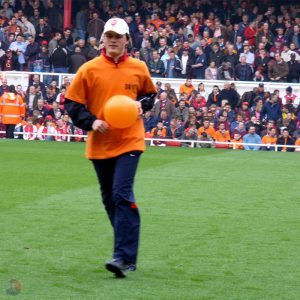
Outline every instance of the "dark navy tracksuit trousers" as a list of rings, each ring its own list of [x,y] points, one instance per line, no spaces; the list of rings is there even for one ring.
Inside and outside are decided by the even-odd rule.
[[[133,151],[113,158],[105,159],[92,160],[95,170],[97,174],[101,189],[102,200],[109,218],[114,230],[114,251],[113,258],[120,259],[126,263],[136,263],[139,242],[140,220],[139,212],[136,204],[133,190],[134,180],[141,152]]]

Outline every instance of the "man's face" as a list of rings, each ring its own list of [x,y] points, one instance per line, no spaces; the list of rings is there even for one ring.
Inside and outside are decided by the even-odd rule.
[[[204,128],[209,128],[210,124],[211,123],[207,120],[205,120],[203,124],[204,126]]]
[[[239,122],[238,127],[239,130],[243,130],[245,127],[243,122]]]
[[[43,107],[44,105],[44,101],[42,99],[38,99],[37,103],[38,107]]]
[[[161,119],[166,120],[167,118],[167,112],[166,111],[162,111],[160,115],[161,117]]]
[[[234,27],[233,27],[235,31],[239,30],[239,24],[234,24]]]
[[[275,128],[271,128],[269,132],[269,134],[271,137],[275,137],[276,133],[276,132]]]
[[[230,84],[228,83],[224,83],[224,89],[229,90],[230,88]]]
[[[138,27],[139,32],[142,33],[143,33],[145,29],[143,24],[140,24]]]
[[[196,50],[196,55],[202,55],[202,53],[203,53],[201,48],[199,47],[197,47]]]
[[[216,53],[219,49],[219,46],[216,44],[213,45],[213,49]]]
[[[179,105],[180,109],[183,109],[185,106],[185,102],[184,101],[180,101]]]
[[[155,60],[159,58],[159,56],[157,52],[153,52],[153,59],[155,59]]]
[[[234,139],[238,141],[239,139],[240,141],[241,135],[237,133],[236,133],[234,135]]]
[[[81,49],[82,48],[85,46],[85,40],[81,39],[78,41],[78,45]]]
[[[159,44],[161,48],[162,47],[166,46],[166,40],[163,38],[159,40]]]
[[[105,33],[103,41],[104,42],[104,46],[106,50],[108,56],[110,56],[114,58],[116,58],[120,56],[124,53],[127,42],[127,39],[125,34],[123,35],[118,34],[112,31],[108,31],[110,32]]]
[[[254,134],[255,132],[255,128],[256,127],[252,126],[250,127],[248,132],[251,134]]]
[[[271,101],[272,103],[276,103],[277,101],[277,96],[275,95],[271,97]]]
[[[64,84],[69,84],[70,83],[70,79],[68,77],[64,77]]]
[[[216,86],[215,88],[214,86],[213,91],[215,94],[219,92],[218,88]]]
[[[145,117],[148,118],[151,116],[151,111],[146,111],[145,113]]]
[[[36,91],[36,90],[34,86],[30,86],[29,91],[30,94],[34,94]]]
[[[275,54],[275,59],[278,63],[279,62],[281,61],[281,57],[280,54]]]
[[[186,83],[187,86],[191,86],[192,85],[192,81],[191,80],[187,80]]]
[[[249,46],[248,45],[244,45],[244,53],[248,53],[249,51]]]
[[[226,104],[224,108],[225,110],[225,111],[229,112],[231,110],[231,106],[228,104]]]
[[[65,30],[64,33],[65,36],[67,37],[71,35],[71,31],[69,30]]]
[[[175,120],[171,120],[170,123],[171,128],[172,127],[176,127],[176,121]]]
[[[288,138],[289,134],[288,130],[284,130],[283,132],[283,136],[284,138]]]
[[[163,92],[160,94],[160,100],[162,101],[166,100],[167,96],[167,93]]]

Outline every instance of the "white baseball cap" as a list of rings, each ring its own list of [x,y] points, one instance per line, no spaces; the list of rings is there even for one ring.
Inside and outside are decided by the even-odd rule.
[[[122,35],[127,34],[129,35],[129,29],[128,25],[123,19],[119,18],[111,18],[105,23],[104,30],[103,34],[107,32],[112,31]]]

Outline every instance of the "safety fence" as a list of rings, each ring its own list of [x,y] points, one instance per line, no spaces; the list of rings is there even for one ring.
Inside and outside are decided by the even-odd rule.
[[[175,147],[188,147],[193,148],[197,147],[202,148],[209,148],[207,147],[201,147],[201,144],[210,145],[211,148],[227,148],[235,150],[239,149],[239,146],[243,146],[266,148],[262,150],[267,150],[278,151],[282,148],[292,149],[294,148],[296,152],[300,152],[300,145],[291,145],[269,144],[243,143],[241,142],[230,142],[208,141],[194,140],[174,139],[152,138],[145,138],[147,145],[152,146]],[[77,138],[82,139],[83,142],[88,136],[86,135],[64,134],[58,133],[50,133],[52,134],[45,133],[41,133],[42,136],[47,137],[54,137],[52,138],[58,137],[59,141],[72,142],[72,138]],[[20,132],[14,132],[15,138],[16,140],[21,135],[28,135],[28,133]],[[0,134],[5,134],[5,131],[0,131]],[[37,137],[33,140],[39,140]],[[38,132],[33,134],[38,135]]]

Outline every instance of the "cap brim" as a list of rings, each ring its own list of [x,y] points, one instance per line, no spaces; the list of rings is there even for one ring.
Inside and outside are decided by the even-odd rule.
[[[123,35],[127,34],[129,33],[125,30],[119,29],[118,30],[114,28],[109,28],[102,33],[104,34],[108,32],[114,32],[118,34]]]

